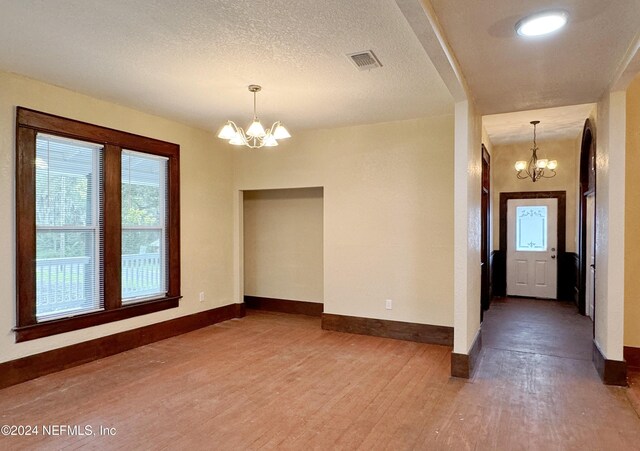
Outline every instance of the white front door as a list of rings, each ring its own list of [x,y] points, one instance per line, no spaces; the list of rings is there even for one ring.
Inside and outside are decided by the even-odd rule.
[[[587,266],[586,289],[586,296],[585,300],[586,308],[586,313],[593,321],[594,317],[595,280],[595,195],[591,195],[586,198],[586,260]]]
[[[557,198],[549,199],[511,199],[507,201],[507,295],[557,299]]]

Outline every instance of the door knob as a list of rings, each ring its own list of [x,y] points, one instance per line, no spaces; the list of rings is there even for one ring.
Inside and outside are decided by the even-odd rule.
[[[555,248],[551,248],[551,251],[555,251],[556,249]]]
[[[551,258],[554,259],[557,257],[554,255],[552,255]]]

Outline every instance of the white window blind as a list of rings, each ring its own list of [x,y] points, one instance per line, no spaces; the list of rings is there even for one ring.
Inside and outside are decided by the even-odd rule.
[[[167,251],[167,194],[168,158],[127,150],[123,150],[122,156],[122,304],[132,303],[164,295],[168,292],[167,281],[168,268]]]
[[[36,317],[39,322],[103,309],[102,290],[102,251],[103,247],[102,230],[102,146],[88,142],[74,140],[38,133],[36,137],[36,157],[35,164],[36,188]]]

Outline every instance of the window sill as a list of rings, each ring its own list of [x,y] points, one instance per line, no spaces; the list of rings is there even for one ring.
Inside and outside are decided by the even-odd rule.
[[[26,326],[16,327],[13,329],[16,334],[16,342],[22,342],[54,335],[130,318],[160,311],[178,307],[181,296],[175,296],[151,300],[130,305],[123,306],[117,309],[97,312],[66,318],[48,321]]]

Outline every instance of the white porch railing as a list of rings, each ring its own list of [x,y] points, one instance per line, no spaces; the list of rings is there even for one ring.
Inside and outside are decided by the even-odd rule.
[[[93,297],[91,292],[92,288],[90,269],[90,257],[69,257],[65,258],[36,259],[36,309],[38,316],[45,315],[74,308],[91,307]]]
[[[159,253],[149,253],[145,254],[122,255],[122,294],[123,298],[137,298],[159,293],[162,291],[163,269]]]
[[[91,259],[87,257],[69,257],[65,258],[36,259],[36,305],[38,317],[45,315],[68,310],[87,309],[99,307],[93,304],[95,297],[93,293],[94,286]],[[124,298],[137,298],[157,293],[162,291],[163,270],[159,253],[122,255],[122,292]]]

